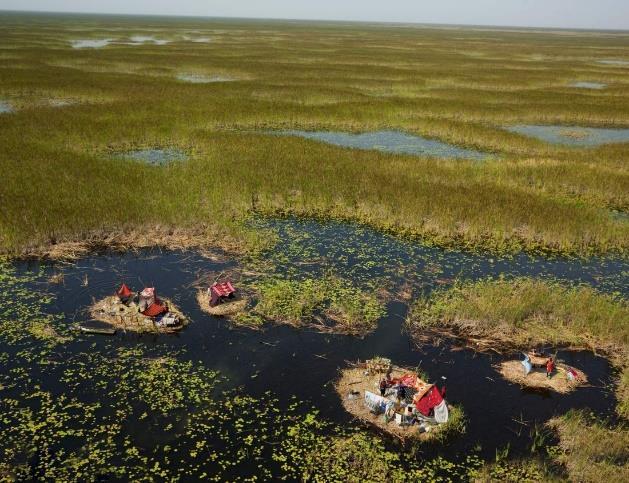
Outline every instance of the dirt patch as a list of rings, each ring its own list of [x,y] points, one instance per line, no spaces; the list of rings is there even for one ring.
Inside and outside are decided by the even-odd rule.
[[[566,394],[588,383],[586,374],[581,371],[562,364],[557,364],[556,372],[552,374],[552,378],[548,378],[544,369],[540,368],[534,368],[526,375],[521,361],[516,360],[512,361],[505,361],[493,367],[508,381],[528,387],[551,390],[562,394]],[[572,369],[577,375],[573,380],[568,379],[568,369]]]
[[[179,331],[188,324],[188,320],[178,308],[169,299],[161,298],[161,302],[167,306],[169,311],[177,316],[179,320],[179,324],[175,326],[165,327],[158,326],[152,318],[145,316],[139,312],[137,303],[132,302],[127,305],[122,303],[117,296],[110,296],[93,304],[89,309],[89,314],[93,319],[104,322],[118,329],[134,332],[143,333],[173,333]]]

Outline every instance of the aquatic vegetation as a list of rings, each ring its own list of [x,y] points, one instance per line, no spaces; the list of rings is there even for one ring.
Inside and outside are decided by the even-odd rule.
[[[460,405],[455,404],[453,405],[449,405],[449,416],[448,421],[440,426],[438,431],[435,431],[433,435],[433,439],[442,443],[451,438],[461,437],[466,431],[467,418],[466,418],[463,407]]]
[[[378,319],[384,315],[384,307],[374,296],[362,292],[343,280],[336,277],[327,277],[319,279],[308,278],[302,281],[284,280],[261,281],[256,287],[259,294],[259,299],[254,311],[265,318],[299,327],[308,326],[322,331],[355,335],[364,335],[374,329]]]
[[[558,483],[565,481],[565,476],[553,468],[546,462],[536,458],[531,458],[514,461],[501,459],[497,462],[485,465],[474,474],[474,481],[498,481],[511,483],[530,482]]]
[[[549,426],[558,432],[559,440],[558,449],[551,454],[557,462],[564,465],[571,481],[616,481],[620,482],[629,480],[629,467],[626,463],[629,459],[629,430],[625,420],[613,425],[599,421],[593,416],[580,411],[572,411],[550,421]]]
[[[613,295],[603,294],[587,286],[570,287],[557,282],[522,277],[513,279],[492,279],[473,282],[458,282],[452,288],[434,291],[429,298],[421,298],[414,304],[406,322],[412,331],[420,332],[427,329],[454,328],[464,337],[481,340],[485,338],[510,346],[525,347],[531,345],[546,344],[582,346],[605,349],[611,354],[624,353],[629,343],[629,325],[619,322],[629,320],[629,307],[625,300]]]

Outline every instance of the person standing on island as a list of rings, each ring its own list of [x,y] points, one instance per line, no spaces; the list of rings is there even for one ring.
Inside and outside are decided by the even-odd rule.
[[[547,378],[551,378],[555,368],[555,364],[553,359],[551,356],[546,363],[546,368]]]
[[[384,397],[386,393],[387,387],[387,382],[385,378],[381,378],[380,381],[379,387],[380,389],[380,393],[381,397]]]

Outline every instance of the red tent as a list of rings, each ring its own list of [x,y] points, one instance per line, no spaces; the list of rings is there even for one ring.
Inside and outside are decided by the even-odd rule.
[[[214,306],[224,300],[222,299],[232,298],[235,293],[235,290],[230,281],[222,283],[217,283],[213,284],[210,288],[210,292],[211,298],[210,305]]]
[[[121,300],[128,299],[133,293],[126,284],[123,283],[116,293],[117,295]]]
[[[168,308],[159,301],[155,301],[141,313],[148,317],[155,317],[168,311]]]
[[[417,409],[422,415],[429,416],[431,410],[435,407],[439,405],[443,400],[443,395],[445,392],[445,387],[441,393],[434,384],[427,393],[418,401],[414,402]]]

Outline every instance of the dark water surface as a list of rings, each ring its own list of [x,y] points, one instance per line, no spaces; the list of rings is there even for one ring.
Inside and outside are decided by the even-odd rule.
[[[559,358],[587,372],[591,384],[568,395],[529,391],[501,379],[492,367],[503,356],[478,354],[468,350],[457,350],[449,345],[417,347],[401,329],[407,306],[401,302],[391,302],[376,331],[363,339],[301,331],[286,326],[270,327],[262,332],[230,329],[226,322],[200,311],[195,300],[195,289],[191,286],[203,273],[227,270],[235,265],[234,261],[211,261],[195,253],[148,251],[138,254],[110,254],[90,257],[70,266],[46,266],[48,275],[63,270],[65,283],[42,287],[57,296],[52,310],[65,313],[69,323],[86,320],[85,308],[94,300],[110,294],[122,280],[135,289],[155,285],[160,294],[173,300],[191,318],[191,324],[178,335],[168,336],[118,334],[106,342],[131,347],[139,341],[166,349],[186,348],[188,358],[220,371],[233,386],[242,386],[247,393],[257,395],[270,390],[282,400],[289,400],[291,396],[313,403],[325,418],[349,424],[352,418],[344,411],[331,383],[347,362],[379,355],[390,357],[397,365],[422,366],[434,382],[446,385],[450,402],[462,405],[469,420],[466,435],[448,442],[445,447],[426,447],[426,453],[455,457],[477,448],[486,458],[493,458],[496,449],[510,445],[512,455],[525,454],[530,446],[530,434],[535,425],[572,408],[588,408],[604,416],[612,416],[615,403],[612,384],[613,371],[607,361],[588,352],[559,351]],[[257,220],[255,225],[276,230],[280,234],[277,246],[265,256],[277,274],[294,277],[331,271],[368,289],[378,283],[394,288],[407,284],[416,295],[450,284],[455,277],[475,279],[491,276],[529,275],[539,277],[554,277],[573,283],[585,283],[606,292],[618,292],[628,296],[626,261],[609,259],[578,260],[559,258],[553,260],[521,254],[511,258],[443,250],[417,245],[364,228],[346,224],[291,220]],[[88,344],[104,345],[105,338],[96,336],[79,336],[79,340],[70,345],[71,350],[87,350]],[[39,264],[34,262],[20,262],[19,269],[28,271]]]

